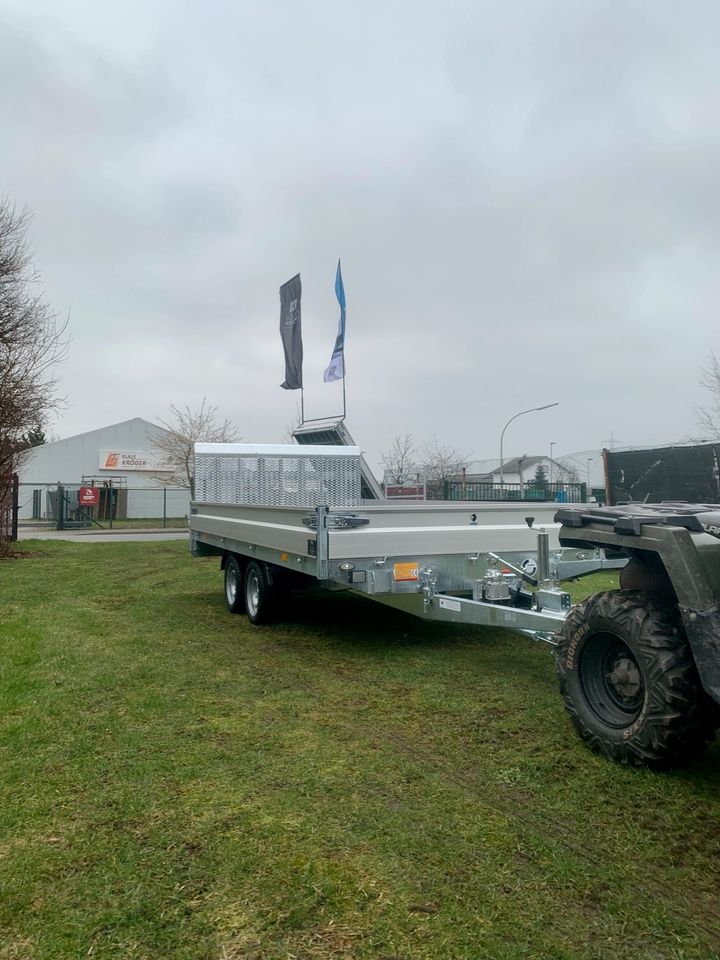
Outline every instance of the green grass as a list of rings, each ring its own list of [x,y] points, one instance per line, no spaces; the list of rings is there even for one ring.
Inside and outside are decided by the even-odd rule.
[[[549,649],[516,635],[423,623],[347,595],[301,599],[290,622],[258,629],[225,611],[217,561],[190,560],[183,543],[71,544],[24,542],[29,556],[0,565],[0,958],[192,958],[212,960],[466,960],[609,958],[620,960],[709,960],[720,948],[719,860],[720,848],[720,753],[717,744],[685,770],[661,775],[612,765],[586,750],[575,737],[558,695]]]

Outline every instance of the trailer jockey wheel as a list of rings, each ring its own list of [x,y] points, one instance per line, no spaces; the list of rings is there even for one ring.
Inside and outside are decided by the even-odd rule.
[[[265,564],[250,560],[245,571],[244,590],[245,603],[248,619],[254,624],[259,625],[272,622],[276,619],[278,611],[278,598],[268,570]]]
[[[243,587],[243,576],[241,564],[235,556],[229,556],[227,559],[224,572],[225,582],[225,590],[226,604],[229,611],[236,614],[245,612],[245,597]]]
[[[710,732],[705,720],[704,695],[682,627],[677,607],[656,595],[633,590],[621,590],[596,594],[572,609],[566,621],[556,653],[561,693],[578,733],[591,748],[618,762],[659,768],[677,764],[699,751]]]

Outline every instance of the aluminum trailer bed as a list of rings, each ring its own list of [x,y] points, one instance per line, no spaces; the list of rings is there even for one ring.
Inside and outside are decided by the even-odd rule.
[[[361,453],[357,447],[224,444],[197,444],[196,448],[195,497],[191,505],[190,528],[191,550],[195,556],[219,555],[226,574],[226,596],[231,610],[240,606],[239,591],[244,591],[247,613],[253,618],[253,605],[270,603],[270,584],[312,582],[333,590],[341,587],[423,618],[490,625],[523,631],[551,642],[570,608],[570,596],[556,582],[625,563],[608,559],[599,551],[560,548],[554,503],[363,502],[361,498]]]

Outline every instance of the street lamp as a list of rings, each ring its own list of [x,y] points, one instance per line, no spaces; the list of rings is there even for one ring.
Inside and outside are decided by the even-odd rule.
[[[550,442],[550,474],[549,481],[552,486],[553,480],[553,473],[554,475],[553,466],[553,449],[557,442]]]
[[[502,487],[504,484],[504,472],[503,445],[504,435],[507,428],[514,420],[523,415],[532,412],[544,410],[559,405],[559,402],[553,403],[521,411],[509,419],[505,425],[501,433],[500,444],[500,483]]]

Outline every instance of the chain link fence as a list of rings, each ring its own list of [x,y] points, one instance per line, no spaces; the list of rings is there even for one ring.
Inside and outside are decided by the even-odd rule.
[[[643,502],[681,501],[714,504],[720,502],[720,442],[702,443],[683,442],[661,446],[625,448],[606,451],[608,502],[615,503],[626,501]]]
[[[557,463],[568,472],[568,478],[570,482],[585,484],[588,499],[606,503],[607,497],[604,458],[604,452],[602,448],[592,448],[557,457]]]
[[[19,483],[19,513],[20,523],[42,522],[62,528],[83,527],[109,528],[118,527],[175,527],[187,525],[190,497],[188,488],[174,487],[87,486],[78,481],[57,484]]]
[[[631,501],[654,503],[673,500],[703,503],[720,503],[720,442],[699,443],[684,440],[660,445],[636,445],[602,449],[590,449],[559,457],[558,462],[571,472],[573,478],[586,482],[589,496],[601,502],[612,504]]]

